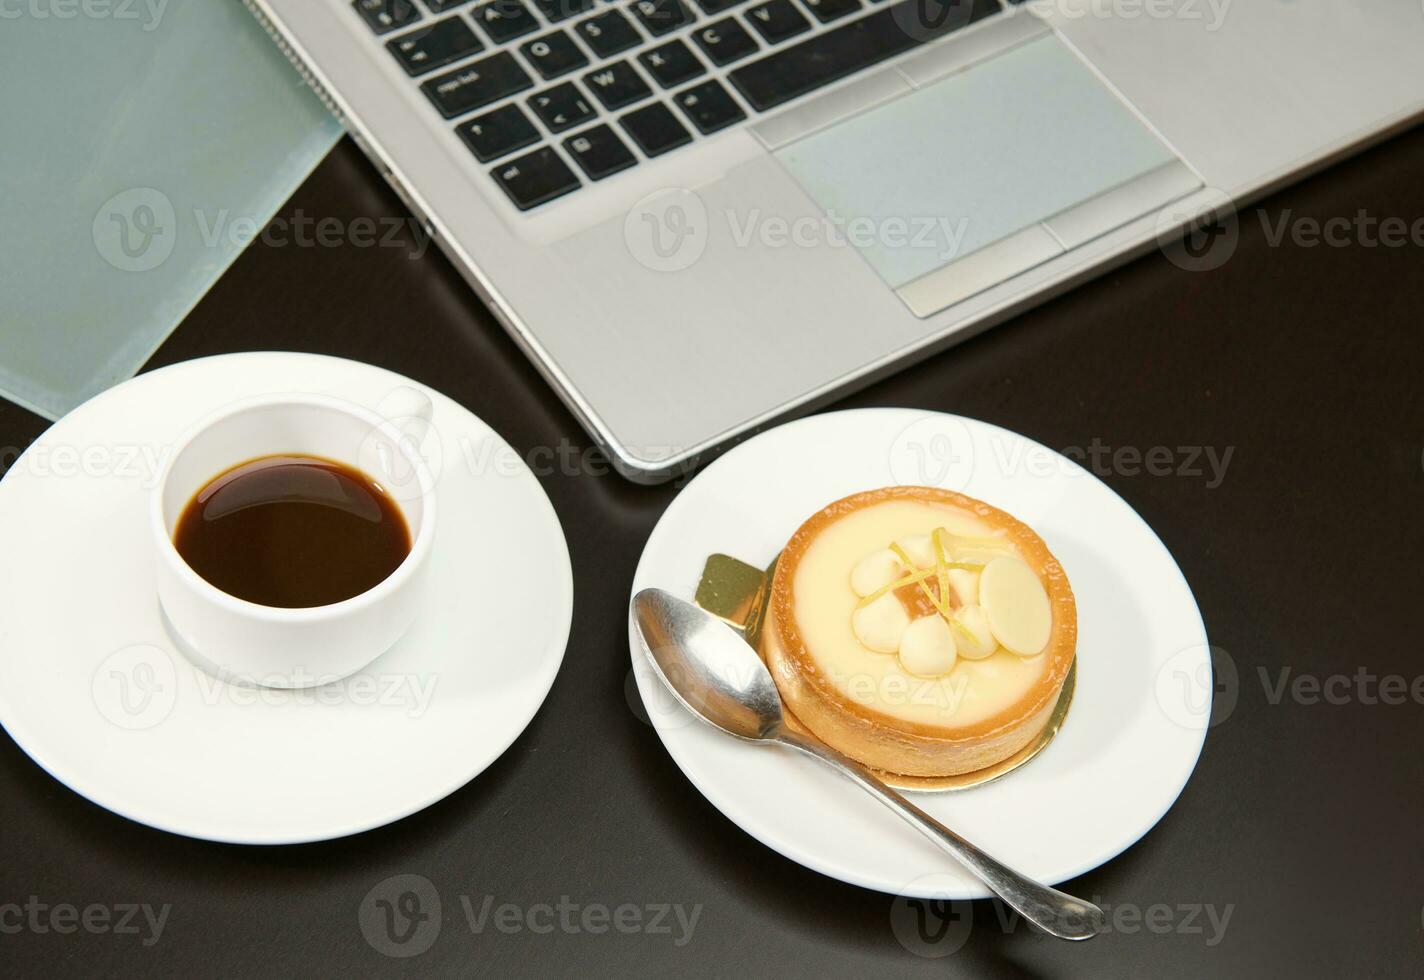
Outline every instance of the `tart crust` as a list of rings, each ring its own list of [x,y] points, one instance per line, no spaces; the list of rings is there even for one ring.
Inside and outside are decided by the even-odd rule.
[[[1040,537],[1028,526],[1007,513],[967,495],[932,487],[904,486],[861,492],[834,502],[807,520],[794,534],[778,559],[762,636],[762,652],[783,699],[797,719],[827,744],[873,768],[909,776],[951,776],[986,768],[1018,752],[1040,733],[1053,712],[1075,655],[1077,627],[1076,605],[1068,577]],[[971,724],[928,724],[901,718],[847,697],[816,666],[795,621],[793,587],[797,569],[809,545],[828,525],[857,510],[877,504],[904,500],[950,506],[969,512],[986,525],[1003,532],[1044,584],[1052,606],[1052,624],[1042,674],[1021,696],[998,711]]]

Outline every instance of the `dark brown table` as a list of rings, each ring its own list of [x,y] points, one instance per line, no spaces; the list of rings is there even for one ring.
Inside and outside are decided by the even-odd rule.
[[[1183,566],[1217,648],[1219,715],[1193,778],[1159,826],[1123,855],[1067,887],[1109,905],[1111,931],[1082,946],[1042,939],[991,902],[924,910],[924,936],[908,932],[916,909],[805,870],[756,843],[701,798],[629,705],[625,602],[642,543],[677,489],[636,487],[604,472],[583,432],[441,256],[380,247],[251,246],[156,355],[150,367],[232,350],[291,349],[347,356],[401,371],[462,401],[536,463],[570,540],[577,594],[571,645],[550,697],[526,732],[491,770],[426,812],[355,838],[301,847],[249,848],[186,840],[130,823],[87,802],[44,773],[5,736],[0,745],[0,972],[10,976],[411,975],[986,976],[1418,976],[1424,953],[1424,772],[1420,621],[1424,517],[1424,247],[1376,244],[1355,218],[1424,220],[1424,130],[1413,131],[1242,211],[1236,253],[1216,270],[1189,273],[1158,252],[840,403],[937,408],[989,420],[1057,448],[1097,452],[1099,473],[1151,523]],[[386,957],[363,938],[357,915],[364,896],[391,875],[425,875],[445,901],[441,931],[426,953],[408,960]],[[399,218],[402,208],[351,144],[344,141],[286,206],[287,217]],[[44,420],[0,402],[0,465],[44,431]],[[110,927],[58,932],[64,905],[109,907]],[[170,906],[158,941],[142,917],[116,931],[124,903]],[[1310,219],[1350,221],[1345,237],[1310,247]],[[599,917],[629,903],[641,910],[638,932],[622,934]],[[1218,481],[1180,447],[1210,447],[1230,462]],[[659,932],[649,927],[660,903],[698,915],[690,936],[669,911]],[[1172,448],[1153,470],[1132,461],[1158,445]],[[479,912],[492,895],[491,915],[476,932],[459,899]]]

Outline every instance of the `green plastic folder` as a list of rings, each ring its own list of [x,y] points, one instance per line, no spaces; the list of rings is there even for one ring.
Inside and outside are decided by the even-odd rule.
[[[247,10],[234,0],[139,0],[90,4],[76,0],[29,0],[0,6],[0,207],[5,234],[0,240],[0,394],[52,419],[136,372],[334,143],[342,131]]]

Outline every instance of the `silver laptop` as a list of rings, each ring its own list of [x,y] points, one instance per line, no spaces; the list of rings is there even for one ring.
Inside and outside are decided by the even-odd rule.
[[[817,404],[960,340],[1226,209],[1412,122],[1424,111],[1424,4],[1419,0],[500,0],[250,0],[246,1],[624,475],[646,483],[672,477],[748,430]]]

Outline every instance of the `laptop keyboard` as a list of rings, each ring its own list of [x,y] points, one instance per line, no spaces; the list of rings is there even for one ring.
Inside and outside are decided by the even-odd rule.
[[[694,0],[636,0],[613,3],[585,0],[353,0],[354,10],[386,46],[481,164],[493,164],[490,176],[520,210],[531,210],[638,164],[640,159],[660,156],[1003,10],[999,0]]]

